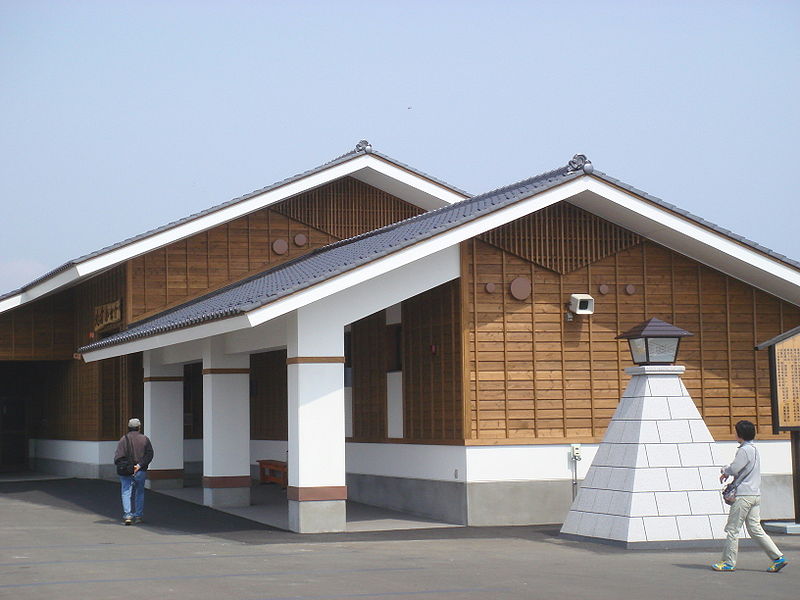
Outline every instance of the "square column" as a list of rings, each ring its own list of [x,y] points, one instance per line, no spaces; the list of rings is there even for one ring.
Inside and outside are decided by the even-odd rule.
[[[183,390],[183,365],[161,365],[151,351],[146,351],[143,356],[144,372],[144,432],[150,439],[154,449],[154,459],[148,470],[146,486],[152,489],[173,489],[183,487],[184,469]]]
[[[204,340],[203,358],[203,471],[204,505],[214,507],[232,507],[249,506],[251,482],[250,469],[250,441],[249,354],[225,355],[219,339]]]
[[[287,349],[289,450],[288,455],[288,472],[289,526],[292,531],[310,533],[344,531],[346,523],[345,440],[344,359],[343,326],[318,313],[304,312],[300,310],[289,320]]]

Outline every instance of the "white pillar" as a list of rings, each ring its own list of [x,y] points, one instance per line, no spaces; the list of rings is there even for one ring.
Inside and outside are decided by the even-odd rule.
[[[249,354],[225,355],[220,339],[204,340],[203,353],[203,474],[204,504],[213,507],[225,507],[248,506],[250,502],[250,443]]]
[[[154,449],[154,459],[149,468],[147,486],[153,489],[169,489],[183,487],[184,471],[183,388],[183,365],[162,365],[152,352],[148,351],[143,354],[144,376],[144,432],[150,439]]]
[[[288,412],[289,437],[288,470],[289,525],[291,530],[303,533],[345,531],[346,518],[344,370],[343,326],[331,320],[329,315],[319,311],[301,309],[290,318],[287,332]]]

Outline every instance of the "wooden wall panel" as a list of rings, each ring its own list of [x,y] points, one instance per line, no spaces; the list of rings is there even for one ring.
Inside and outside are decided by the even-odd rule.
[[[767,354],[754,351],[754,345],[800,323],[800,309],[656,244],[645,242],[562,275],[475,238],[462,245],[463,274],[461,283],[467,389],[466,402],[469,438],[475,443],[542,442],[563,440],[592,441],[600,440],[629,378],[621,370],[631,365],[627,344],[615,340],[615,336],[654,315],[696,334],[681,341],[680,363],[688,367],[683,380],[716,438],[730,440],[735,422],[746,417],[758,425],[760,437],[771,437]],[[596,297],[595,315],[564,320],[565,305],[571,293],[587,293]],[[533,295],[523,302],[512,298],[508,284],[516,277],[528,277],[533,283]],[[486,283],[495,284],[495,293],[486,293]],[[606,295],[599,292],[600,284],[608,286]]]
[[[402,322],[404,414],[404,437],[406,441],[442,443],[464,441],[464,413],[462,397],[460,295],[460,285],[458,279],[422,293],[402,303]]]
[[[287,356],[286,349],[251,355],[250,363],[251,395],[251,438],[265,440],[288,440],[288,389],[286,360]]]
[[[342,239],[346,239],[422,213],[423,209],[402,200],[383,191],[350,177],[346,177],[276,206],[276,211],[298,221]]]
[[[566,202],[561,202],[483,234],[479,238],[499,248],[559,273],[568,273],[642,242],[640,236]]]
[[[387,353],[386,338],[387,332],[385,312],[382,310],[351,324],[352,397],[353,431],[352,440],[363,442],[385,441],[387,437]]]
[[[73,306],[73,292],[66,292],[38,300],[30,304],[0,316],[0,360],[58,360],[71,359],[74,351],[72,314]]]
[[[349,177],[286,201],[273,209],[265,209],[151,252],[68,290],[0,316],[0,361],[61,361],[40,364],[47,389],[37,394],[40,410],[46,415],[36,429],[42,437],[90,440],[117,439],[131,415],[142,417],[141,355],[87,364],[71,358],[76,348],[92,341],[94,307],[122,299],[123,320],[116,329],[296,257],[344,237],[355,235],[422,212],[419,208]],[[202,393],[190,385],[187,437],[202,437]],[[285,439],[285,416],[272,419],[268,428],[259,427],[264,439]],[[275,253],[273,242],[278,239],[286,240],[289,250],[284,254]],[[297,234],[305,235],[306,244],[295,244]],[[280,395],[285,410],[285,394],[276,389],[269,393]],[[265,389],[281,385],[270,379]],[[285,380],[285,362],[280,369]]]
[[[130,261],[129,321],[140,320],[171,307],[278,265],[345,237],[350,237],[422,212],[419,208],[354,179],[344,178],[271,207],[264,209],[154,251]],[[283,240],[289,247],[283,255],[276,252],[272,244],[277,240]],[[299,233],[308,240],[301,246],[294,242]]]

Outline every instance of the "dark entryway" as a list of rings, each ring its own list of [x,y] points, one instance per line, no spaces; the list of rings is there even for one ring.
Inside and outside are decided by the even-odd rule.
[[[18,471],[27,469],[27,448],[26,409],[26,398],[21,395],[0,395],[0,472]]]
[[[35,411],[33,404],[36,392],[43,377],[39,363],[18,361],[2,361],[0,365],[0,472],[10,472],[28,470],[28,442],[30,431],[30,421]]]

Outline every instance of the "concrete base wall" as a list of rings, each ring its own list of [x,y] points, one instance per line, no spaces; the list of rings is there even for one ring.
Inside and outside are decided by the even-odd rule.
[[[570,480],[554,480],[550,481],[482,482],[468,483],[467,498],[469,518],[468,524],[472,526],[545,524],[562,523],[572,503],[572,484]]]
[[[349,473],[347,477],[348,498],[361,503],[392,509],[456,524],[467,524],[467,508],[465,483],[357,474]]]
[[[112,464],[101,464],[34,457],[30,460],[33,471],[68,477],[91,479],[117,480],[116,467]]]
[[[476,526],[526,525],[535,524],[561,524],[572,504],[572,484],[570,480],[495,482],[454,482],[355,474],[347,474],[348,498],[366,504],[388,508],[452,523]],[[793,500],[790,475],[763,475],[762,480],[762,519],[790,519],[793,514]]]
[[[315,533],[342,532],[346,530],[346,501],[297,501],[289,500],[288,505],[288,517],[290,530],[299,533]]]
[[[761,518],[765,520],[794,519],[794,511],[792,478],[792,474],[771,474],[762,476]]]

